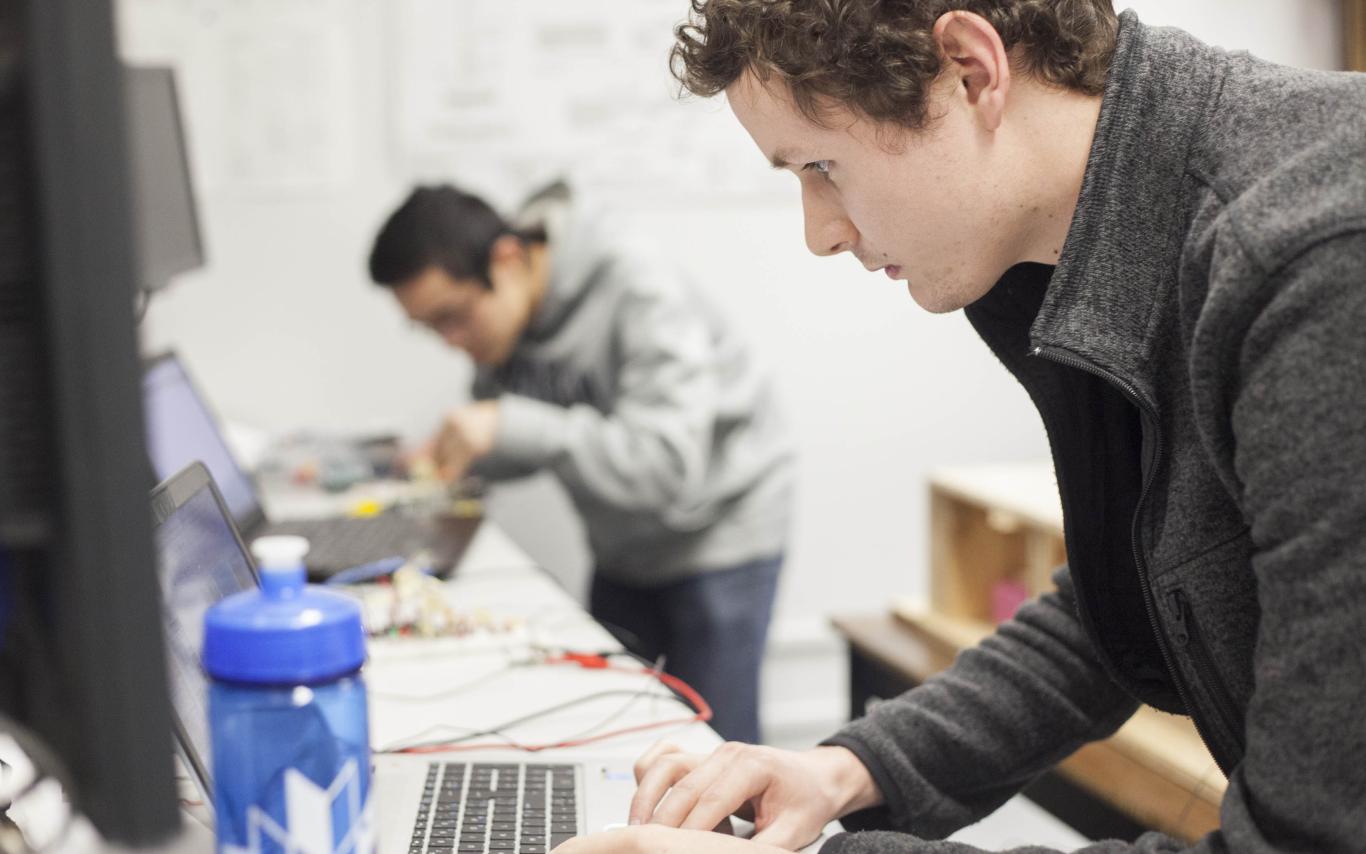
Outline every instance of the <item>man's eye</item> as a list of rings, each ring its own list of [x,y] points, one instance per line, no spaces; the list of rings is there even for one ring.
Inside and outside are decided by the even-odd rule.
[[[830,161],[826,160],[818,160],[807,163],[802,167],[804,171],[811,171],[828,176],[830,172]]]

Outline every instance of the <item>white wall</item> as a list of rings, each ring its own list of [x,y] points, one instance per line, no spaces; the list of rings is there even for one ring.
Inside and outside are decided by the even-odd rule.
[[[1043,457],[1047,450],[1039,422],[1026,397],[975,338],[962,316],[933,317],[918,310],[901,288],[845,259],[814,259],[803,248],[795,183],[787,197],[712,205],[663,206],[647,197],[621,197],[640,227],[661,235],[673,253],[735,317],[774,368],[801,446],[801,498],[775,629],[779,648],[789,639],[819,663],[796,694],[791,684],[772,685],[772,696],[806,703],[814,731],[839,714],[842,689],[836,655],[819,627],[829,612],[880,609],[893,592],[923,592],[926,575],[925,475],[936,465]],[[212,4],[125,0],[121,6],[125,54],[135,58],[173,61],[181,67],[195,149],[214,153],[213,164],[201,163],[203,227],[211,258],[207,270],[187,276],[152,304],[144,329],[148,349],[181,349],[225,417],[275,431],[312,428],[346,431],[392,429],[414,437],[428,430],[443,407],[461,399],[469,370],[462,360],[406,326],[389,296],[369,285],[362,266],[374,228],[408,186],[390,128],[394,57],[392,6],[379,0],[340,0],[330,8],[328,44],[345,58],[327,73],[344,72],[344,80],[319,85],[309,68],[284,65],[286,80],[329,96],[320,119],[345,138],[314,187],[233,182],[223,141],[235,128],[256,131],[263,119],[246,108],[230,63],[208,63],[204,41],[217,25]],[[1208,40],[1292,64],[1336,68],[1342,55],[1340,14],[1335,0],[1203,0],[1199,2],[1132,2],[1146,22],[1182,25]],[[494,501],[494,513],[573,588],[581,585],[587,560],[561,498],[543,484],[520,487]],[[235,48],[279,38],[291,23],[276,6],[243,1],[230,21]],[[452,167],[477,177],[477,163]]]
[[[1115,0],[1116,9],[1132,8],[1146,24],[1181,27],[1209,43],[1231,50],[1246,50],[1259,57],[1282,64],[1338,71],[1342,68],[1345,52],[1342,0],[1153,0]]]

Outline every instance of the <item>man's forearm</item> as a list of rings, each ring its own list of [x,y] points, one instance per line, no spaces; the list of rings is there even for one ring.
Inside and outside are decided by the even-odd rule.
[[[889,699],[826,740],[825,746],[846,748],[864,763],[886,807],[846,816],[845,825],[863,829],[892,829],[929,837],[942,837],[982,817],[1005,801],[1035,774],[1062,758],[1081,743],[1108,735],[1131,714],[1136,703],[1111,681],[1097,660],[1076,615],[1070,579],[1063,571],[1055,577],[1060,588],[1029,604],[977,647],[963,652],[951,668],[897,698]]]

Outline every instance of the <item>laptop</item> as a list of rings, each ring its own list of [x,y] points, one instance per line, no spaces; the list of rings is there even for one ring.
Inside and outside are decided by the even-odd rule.
[[[379,850],[386,852],[517,852],[543,854],[570,837],[623,822],[635,787],[629,761],[575,756],[574,762],[530,760],[524,752],[479,752],[436,758],[402,755],[375,756],[372,781]],[[151,499],[161,587],[170,690],[178,749],[208,802],[212,803],[212,754],[207,712],[208,681],[200,666],[203,615],[222,597],[257,586],[255,567],[231,519],[228,506],[204,464],[194,463],[155,488]]]
[[[432,558],[432,568],[439,576],[449,572],[461,558],[481,520],[477,517],[442,515],[422,517],[393,511],[367,518],[340,517],[272,522],[268,519],[254,481],[232,453],[205,398],[198,391],[182,360],[172,351],[150,360],[144,367],[143,386],[149,453],[157,480],[165,481],[193,461],[202,461],[211,472],[238,530],[249,540],[268,535],[291,534],[308,538],[311,548],[306,560],[310,579],[323,580],[343,570],[397,557],[408,557],[424,549]]]

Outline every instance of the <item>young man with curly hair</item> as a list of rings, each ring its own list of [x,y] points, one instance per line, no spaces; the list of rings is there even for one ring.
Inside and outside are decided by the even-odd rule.
[[[564,854],[613,851],[766,852],[808,844],[832,818],[854,831],[827,841],[822,852],[970,852],[972,847],[938,840],[987,814],[1084,743],[1111,735],[1141,702],[1192,719],[1229,783],[1218,829],[1191,845],[1157,833],[1087,846],[1085,852],[1342,852],[1366,850],[1366,333],[1366,76],[1292,70],[1207,46],[1179,30],[1151,28],[1103,0],[692,0],[692,21],[679,28],[673,68],[688,91],[705,96],[721,93],[765,157],[800,180],[808,247],[817,255],[853,254],[866,268],[905,282],[913,300],[934,313],[959,310],[1035,401],[1049,435],[1065,516],[1069,565],[1055,576],[1057,585],[938,677],[876,708],[807,753],[734,745],[697,757],[661,745],[640,760],[630,829],[565,845]],[[705,832],[737,811],[755,818],[756,837],[744,842]]]

